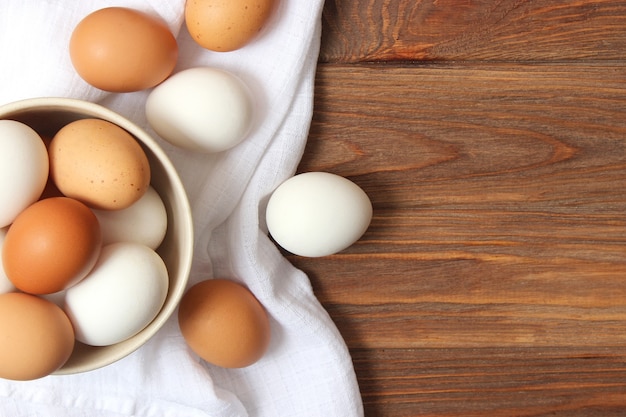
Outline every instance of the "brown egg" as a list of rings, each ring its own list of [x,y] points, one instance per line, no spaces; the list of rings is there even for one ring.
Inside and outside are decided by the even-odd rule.
[[[74,334],[72,326],[68,318],[60,307],[49,301],[33,295],[13,292],[0,295],[0,357],[0,378],[16,380],[30,380],[43,377],[57,370],[69,359],[74,347]]]
[[[225,279],[215,279],[201,282],[191,287],[183,297],[179,306],[178,320],[182,335],[191,349],[203,359],[210,363],[227,368],[238,368],[250,365],[259,360],[266,351],[270,338],[270,327],[268,317],[263,307],[250,291],[243,286]]]
[[[101,246],[101,231],[97,218],[89,208],[78,201],[65,197],[51,197],[37,202],[22,211],[8,229],[2,249],[2,261],[6,275],[17,288],[30,294],[48,294],[60,291],[77,282],[85,276],[96,262]]]
[[[207,49],[220,52],[232,51],[241,48],[257,36],[268,20],[275,6],[275,0],[187,0],[185,6],[185,20],[187,28],[193,39],[201,46]]]
[[[78,74],[86,81],[99,89],[115,92],[137,91],[155,86],[169,76],[175,67],[178,55],[178,48],[175,38],[165,23],[157,18],[137,10],[120,7],[110,7],[95,11],[79,22],[72,34],[69,47],[71,60]]]
[[[112,210],[127,208],[142,197],[150,185],[150,168],[148,159],[140,144],[127,131],[112,123],[98,119],[81,119],[73,122],[63,127],[54,137],[49,147],[50,167],[50,174],[58,189],[66,196],[74,198],[95,209]]]

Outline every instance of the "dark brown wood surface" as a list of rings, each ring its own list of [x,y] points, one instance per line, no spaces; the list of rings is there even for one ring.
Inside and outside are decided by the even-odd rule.
[[[323,37],[317,76],[315,110],[308,145],[298,171],[331,171],[353,180],[367,192],[375,206],[372,224],[361,240],[340,254],[314,259],[288,255],[290,260],[309,275],[317,295],[338,326],[352,354],[367,416],[626,416],[626,1],[326,0],[323,18]]]

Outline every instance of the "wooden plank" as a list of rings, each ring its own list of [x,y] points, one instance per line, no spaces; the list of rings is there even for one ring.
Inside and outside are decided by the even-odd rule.
[[[515,0],[490,1],[486,0],[426,0],[422,1],[404,0],[393,1],[387,0],[326,0],[323,16],[323,45],[320,58],[322,62],[338,62],[438,60],[516,61],[541,61],[554,62],[568,60],[623,60],[626,56],[626,2],[615,0],[557,0],[548,2]]]
[[[290,256],[291,261],[310,275],[317,293],[352,348],[376,349],[399,348],[581,347],[626,346],[626,136],[626,67],[614,65],[462,66],[412,67],[319,65],[316,108],[309,141],[299,171],[327,170],[349,178],[364,188],[374,203],[374,218],[370,229],[358,243],[338,255],[312,259]]]
[[[361,376],[360,387],[367,416],[417,417],[421,416],[508,417],[513,416],[612,417],[623,416],[626,408],[626,348],[606,348],[587,350],[572,347],[567,349],[539,348],[517,349],[470,349],[354,350],[352,354],[357,372]]]
[[[626,3],[617,1],[488,1],[326,0],[323,19],[323,38],[311,135],[299,171],[327,170],[347,177],[363,187],[375,204],[372,227],[358,243],[336,256],[310,259],[288,255],[290,260],[309,275],[317,295],[334,320],[350,348],[368,416],[619,416],[626,410],[626,307],[626,113]]]

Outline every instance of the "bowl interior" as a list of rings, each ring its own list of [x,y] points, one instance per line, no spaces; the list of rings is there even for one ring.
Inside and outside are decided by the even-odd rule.
[[[53,136],[55,132],[68,123],[82,118],[100,118],[116,124],[125,129],[137,139],[142,146],[150,162],[151,172],[151,184],[161,197],[167,209],[168,228],[163,242],[157,251],[167,266],[170,281],[168,293],[164,304],[157,316],[149,325],[136,335],[122,342],[112,345],[101,347],[90,346],[77,342],[71,357],[55,374],[70,374],[89,371],[108,365],[130,354],[152,337],[174,312],[185,290],[190,272],[193,252],[193,229],[190,208],[184,188],[176,171],[169,159],[157,143],[142,129],[118,114],[99,105],[79,100],[62,98],[30,99],[8,104],[0,107],[0,119],[8,119],[20,121],[30,126],[41,135]]]

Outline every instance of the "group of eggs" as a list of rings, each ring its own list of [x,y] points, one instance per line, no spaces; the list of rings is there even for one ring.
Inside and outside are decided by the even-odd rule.
[[[5,165],[0,164],[0,179],[21,177],[31,185],[19,187],[25,198],[16,200],[4,183],[0,183],[0,199],[18,202],[9,215],[0,214],[0,241],[5,282],[0,292],[0,337],[23,328],[31,329],[29,335],[0,347],[0,377],[14,379],[35,379],[55,371],[70,357],[75,340],[95,346],[117,343],[137,333],[155,317],[164,302],[168,288],[167,269],[156,251],[167,230],[167,214],[158,193],[150,186],[150,172],[145,153],[132,136],[116,125],[95,118],[72,122],[57,132],[49,143],[27,126],[17,121],[0,121],[0,135],[15,139],[0,150]],[[158,135],[175,145],[199,152],[222,152],[238,144],[249,134],[255,103],[245,82],[225,70],[207,67],[190,68],[172,75],[178,55],[176,40],[165,24],[154,16],[130,8],[110,7],[89,14],[75,27],[70,40],[70,56],[77,73],[88,83],[107,92],[127,92],[151,89],[145,108],[148,121]],[[293,176],[278,187],[271,196],[266,210],[267,227],[274,240],[287,251],[304,256],[326,256],[347,248],[362,236],[372,219],[372,206],[365,192],[354,183],[333,173],[313,172]],[[208,362],[225,367],[245,367],[261,358],[269,345],[270,331],[268,316],[262,305],[246,287],[227,279],[211,279],[192,286],[182,298],[177,316],[182,334],[191,349]],[[266,24],[276,0],[187,0],[185,7],[185,20],[191,37],[203,48],[220,52],[232,51],[249,43]],[[32,160],[10,164],[11,151],[31,155]],[[44,356],[37,340],[47,340]],[[52,274],[55,267],[63,271],[57,277]],[[193,102],[192,108],[180,103]]]
[[[255,103],[251,91],[244,81],[229,71],[211,67],[196,67],[173,73],[178,58],[178,47],[174,36],[160,19],[140,11],[119,7],[111,7],[95,11],[81,20],[75,28],[70,39],[70,57],[77,73],[88,83],[102,90],[114,92],[129,92],[151,89],[146,102],[145,113],[151,128],[161,137],[172,144],[195,152],[214,153],[225,151],[240,143],[250,133]],[[181,300],[178,316],[181,332],[191,349],[208,362],[224,367],[245,367],[255,362],[266,352],[270,337],[269,320],[265,309],[247,288],[231,280],[214,279],[204,281],[190,288]],[[256,36],[268,20],[275,5],[275,0],[188,0],[185,5],[185,22],[190,35],[201,47],[217,52],[233,51],[244,46]]]
[[[76,70],[86,81],[99,88],[110,91],[133,91],[152,87],[146,102],[145,113],[150,125],[160,137],[173,144],[194,151],[214,153],[227,150],[240,143],[249,133],[253,119],[254,101],[249,88],[240,78],[225,70],[208,67],[190,68],[171,75],[177,59],[177,42],[164,23],[149,15],[130,9],[112,7],[94,12],[82,20],[73,32],[70,43],[70,54]],[[304,256],[326,256],[347,248],[363,234],[371,222],[372,206],[364,191],[348,179],[330,173],[312,172],[291,177],[277,189],[270,198],[266,213],[268,229],[275,241],[287,251]],[[185,5],[185,22],[190,35],[200,46],[213,51],[224,52],[239,49],[252,40],[264,26],[275,6],[275,0],[188,0]]]
[[[81,20],[72,33],[69,47],[71,61],[78,74],[88,83],[102,90],[113,92],[129,92],[152,89],[146,102],[145,113],[150,125],[160,137],[177,146],[200,152],[220,152],[233,147],[242,141],[250,131],[253,118],[254,100],[247,84],[232,72],[212,67],[196,67],[173,73],[178,57],[177,41],[165,23],[156,17],[134,9],[119,7],[110,7],[95,11]],[[274,5],[274,0],[241,0],[237,1],[191,0],[186,3],[186,20],[189,31],[200,45],[215,51],[230,51],[242,47],[259,32],[269,17]]]
[[[168,222],[165,204],[150,182],[151,171],[147,155],[133,136],[115,124],[99,119],[81,119],[65,125],[50,138],[44,137],[23,122],[0,119],[0,200],[4,202],[0,208],[0,337],[0,377],[21,380],[38,378],[55,371],[67,361],[73,352],[75,340],[93,346],[111,345],[132,337],[148,325],[162,308],[168,291],[169,279],[165,263],[156,251],[165,237]]]

